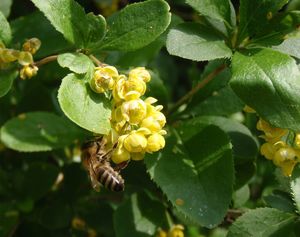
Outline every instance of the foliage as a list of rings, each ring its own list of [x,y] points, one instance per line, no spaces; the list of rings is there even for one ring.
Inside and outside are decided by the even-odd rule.
[[[25,1],[1,0],[0,7],[0,236],[115,236],[119,237],[176,236],[299,236],[300,190],[300,93],[299,82],[300,36],[299,32],[300,12],[298,0],[239,0],[147,0],[124,4],[130,1],[31,0]],[[108,190],[122,178],[116,175],[114,181],[106,182],[98,177],[99,165],[109,166],[114,174],[120,173],[125,183],[125,190],[119,193]],[[93,165],[86,157],[86,148],[91,144],[99,146]],[[108,161],[102,162],[103,157],[109,157]],[[101,182],[100,192],[95,191]]]

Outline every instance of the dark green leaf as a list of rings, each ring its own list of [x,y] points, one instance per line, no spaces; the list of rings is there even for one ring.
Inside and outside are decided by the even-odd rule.
[[[100,46],[101,42],[105,35],[106,31],[106,23],[105,18],[101,15],[95,15],[92,13],[90,13],[86,15],[88,23],[87,37],[86,42],[87,40],[87,47],[90,48],[96,48]]]
[[[14,70],[10,71],[5,70],[1,70],[0,73],[0,97],[2,97],[8,93],[8,92],[11,88],[14,80],[17,76],[18,75],[18,71]]]
[[[34,112],[22,114],[6,122],[1,129],[1,141],[8,147],[15,150],[20,151],[27,152],[46,151],[67,146],[71,144],[82,135],[82,131],[76,127],[71,123],[67,120],[54,114],[49,113],[45,112]]]
[[[234,179],[233,172],[233,161],[231,152],[229,139],[223,131],[214,126],[203,125],[202,127],[180,127],[179,134],[177,134],[178,142],[174,133],[166,140],[167,147],[158,155],[153,155],[145,159],[148,170],[152,178],[162,189],[174,206],[189,219],[196,223],[211,228],[221,222],[228,208],[231,198]]]
[[[223,39],[204,26],[196,23],[183,23],[170,30],[167,40],[167,49],[170,54],[184,58],[197,61],[203,61],[216,59],[221,58],[227,58],[231,57],[232,52],[226,45],[223,40]]]
[[[0,236],[7,236],[11,233],[18,223],[19,218],[19,214],[15,207],[10,203],[7,203],[2,201],[0,205]]]
[[[267,196],[263,197],[263,198],[267,204],[269,206],[285,212],[295,213],[295,207],[292,201],[290,196],[286,192],[274,190],[273,193]]]
[[[165,1],[161,0],[149,0],[144,2],[132,4],[128,6],[119,12],[115,14],[108,19],[108,30],[107,34],[104,39],[101,47],[102,49],[111,50],[132,51],[143,47],[147,45],[156,39],[160,34],[164,32],[170,23],[171,15],[169,12],[169,5]]]
[[[110,120],[111,114],[110,103],[106,97],[102,94],[97,94],[90,89],[90,85],[83,78],[78,75],[70,74],[64,78],[61,84],[58,94],[58,98],[61,108],[68,118],[78,125],[94,133],[101,134],[107,134],[110,129]]]
[[[262,50],[254,50],[243,54],[241,53],[235,53],[232,63],[232,73],[233,75],[230,84],[236,94],[248,105],[255,110],[261,117],[269,122],[274,126],[282,128],[287,128],[298,131],[300,128],[299,122],[300,116],[300,84],[298,83],[300,78],[300,73],[295,61],[290,57],[284,54],[268,49],[264,49]]]
[[[160,202],[151,200],[146,194],[143,193],[139,194],[134,194],[123,204],[115,211],[114,216],[114,223],[116,235],[118,237],[147,237],[154,236],[158,228],[162,228],[166,227],[166,214],[165,207]]]
[[[285,236],[278,233],[284,228],[292,224],[296,217],[292,214],[283,212],[276,209],[268,208],[256,208],[258,209],[248,211],[234,222],[230,228],[227,236],[230,237],[253,236],[257,237],[280,236]]]
[[[231,25],[235,25],[235,13],[233,9],[233,7],[230,1],[231,0],[187,0],[186,2],[191,6],[197,11],[205,16],[221,21],[225,21],[226,23]]]
[[[11,22],[11,26],[14,37],[13,42],[16,44],[24,41],[27,39],[35,37],[39,38],[42,42],[41,47],[37,52],[35,56],[37,58],[41,57],[45,57],[51,54],[59,53],[63,50],[69,49],[71,47],[69,43],[63,38],[61,34],[60,35],[43,15],[41,12],[36,12],[17,19]],[[38,30],[34,27],[27,27],[30,26],[34,26],[38,22],[39,26]]]
[[[12,35],[10,26],[6,18],[0,10],[0,41],[7,45],[9,44],[12,38]]]
[[[13,0],[1,0],[0,5],[0,11],[2,11],[2,12],[6,18],[7,17],[10,15],[10,12]]]
[[[292,197],[295,203],[296,208],[300,211],[300,168],[298,165],[294,170],[292,175],[291,186],[291,191]]]
[[[269,22],[268,17],[269,19],[288,2],[288,0],[240,0],[240,21],[238,37],[238,42],[240,42],[248,36],[253,36],[264,28]]]
[[[93,63],[88,56],[85,55],[81,53],[66,53],[58,56],[58,62],[61,67],[66,67],[70,69],[72,71],[76,73],[81,74],[86,73],[92,66],[93,68]]]

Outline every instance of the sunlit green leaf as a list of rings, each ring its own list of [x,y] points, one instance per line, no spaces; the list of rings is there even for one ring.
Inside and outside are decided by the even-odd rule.
[[[93,63],[89,58],[89,57],[81,53],[66,53],[58,56],[58,62],[60,65],[60,66],[69,68],[72,71],[79,74],[86,73],[92,66],[93,68]]]
[[[10,26],[2,12],[0,10],[0,41],[1,41],[6,44],[9,44],[12,38],[12,35]]]

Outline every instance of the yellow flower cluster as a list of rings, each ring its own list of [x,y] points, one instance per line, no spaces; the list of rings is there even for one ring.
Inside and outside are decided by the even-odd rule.
[[[112,154],[112,159],[114,163],[118,164],[125,161],[131,160],[139,160],[143,159],[146,152],[149,153],[155,152],[161,149],[165,146],[165,140],[163,136],[167,133],[162,129],[166,123],[166,119],[164,115],[161,111],[164,107],[161,105],[154,105],[157,101],[154,97],[149,97],[143,100],[142,97],[146,91],[146,83],[150,81],[151,77],[148,71],[143,67],[139,67],[131,70],[127,76],[119,73],[115,67],[108,66],[96,67],[93,78],[90,83],[92,90],[98,93],[111,93],[113,98],[113,105],[111,121],[112,130],[107,140],[112,144],[117,144]]]
[[[272,160],[274,164],[278,167],[280,167],[282,171],[285,176],[290,176],[295,166],[300,160],[300,133],[295,134],[287,129],[277,128],[272,126],[264,120],[260,119],[257,124],[257,129],[262,131],[265,133],[262,137],[266,142],[261,146],[260,150],[261,154],[267,158],[267,159]],[[289,140],[292,134],[292,145]]]
[[[38,70],[38,68],[34,65],[33,64],[33,57],[32,55],[36,53],[39,48],[40,48],[41,44],[40,40],[36,38],[34,38],[27,40],[23,45],[22,50],[18,50],[6,48],[4,44],[0,41],[0,69],[5,69],[9,67],[12,62],[18,61],[19,64],[22,65],[22,69],[20,71],[20,78],[23,79],[30,78],[36,75]]]
[[[159,230],[156,236],[157,237],[184,237],[184,227],[181,225],[175,225],[167,232],[163,230]]]

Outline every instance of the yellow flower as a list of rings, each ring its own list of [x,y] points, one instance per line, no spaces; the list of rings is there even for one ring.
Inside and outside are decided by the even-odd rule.
[[[79,230],[81,230],[85,229],[86,225],[86,222],[82,219],[78,217],[75,217],[72,219],[71,226],[72,224],[72,228]]]
[[[155,111],[152,115],[147,117],[141,122],[140,126],[143,127],[147,128],[152,132],[157,132],[162,129],[165,125],[166,123],[166,119],[163,113]]]
[[[159,230],[156,236],[157,237],[167,237],[167,232],[166,232],[163,230]]]
[[[147,138],[144,136],[150,134],[150,131],[146,129],[137,129],[139,130],[135,130],[131,131],[129,135],[128,134],[124,140],[124,147],[131,153],[144,152],[144,151],[147,146]]]
[[[294,143],[296,147],[296,148],[300,149],[300,133],[297,133],[295,137],[295,139]]]
[[[176,225],[172,227],[168,233],[167,237],[184,237],[184,227],[181,225]]]
[[[285,176],[289,176],[291,175],[295,165],[296,165],[297,161],[297,158],[296,153],[294,149],[290,147],[283,147],[285,148],[281,148],[277,151],[275,153],[273,161],[276,166],[280,167],[282,171]]]
[[[145,153],[144,152],[141,152],[137,153],[131,153],[131,159],[136,161],[143,160],[145,155]]]
[[[20,56],[20,52],[16,50],[12,49],[0,48],[0,61],[4,63],[8,63],[16,61],[19,57]]]
[[[261,147],[260,150],[261,154],[267,158],[267,159],[272,160],[274,156],[274,154],[276,151],[276,150],[273,144],[266,142],[268,143],[264,143]]]
[[[147,140],[147,144],[146,151],[149,153],[155,152],[163,148],[164,148],[165,144],[165,140],[163,136],[158,133],[153,133],[155,134],[150,135]]]
[[[121,106],[121,110],[123,118],[128,122],[131,124],[136,125],[138,124],[145,118],[146,114],[146,105],[143,100],[139,99],[134,99],[136,100],[132,100],[124,102]]]
[[[38,67],[30,65],[27,65],[23,67],[20,71],[20,78],[24,80],[25,79],[29,78],[29,79],[36,75],[38,70]]]
[[[110,66],[107,66],[103,67],[96,67],[95,70],[94,75],[90,83],[92,90],[98,93],[104,93],[105,91],[112,90],[115,84],[115,80],[117,79],[119,75],[117,69],[114,67]]]
[[[118,137],[118,143],[117,147],[113,150],[112,156],[111,158],[113,162],[117,164],[121,163],[130,159],[130,154],[124,147],[124,141],[126,137],[126,135],[125,135]]]
[[[24,52],[25,51],[32,53],[30,54],[35,54],[39,49],[41,45],[41,41],[39,39],[35,38],[32,38],[28,40],[23,44],[22,48]]]
[[[129,79],[138,80],[140,80],[146,82],[146,83],[150,81],[151,80],[151,76],[149,72],[143,67],[139,67],[132,69],[129,73]]]
[[[118,79],[115,86],[113,91],[113,95],[114,99],[118,102],[122,100],[130,100],[137,99],[143,95],[145,95],[144,94],[146,90],[146,85],[144,81],[135,79],[127,79],[125,75],[121,75]]]
[[[24,66],[25,66],[29,65],[33,63],[33,59],[32,54],[28,52],[23,51],[19,53],[18,61],[19,63],[20,64]]]
[[[258,123],[257,124],[257,129],[263,131],[265,134],[266,135],[262,136],[265,140],[273,143],[279,140],[283,136],[287,133],[287,131],[286,129],[278,128],[272,126],[268,123],[262,119],[259,119]]]

